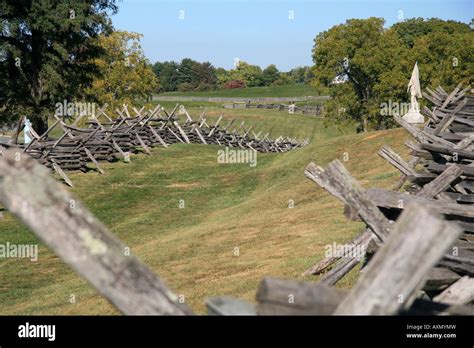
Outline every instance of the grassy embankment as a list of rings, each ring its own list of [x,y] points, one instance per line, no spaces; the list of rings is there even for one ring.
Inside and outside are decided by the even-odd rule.
[[[321,119],[300,115],[291,115],[264,110],[231,110],[210,107],[207,118],[216,119],[223,112],[226,120],[235,117],[258,129],[264,128],[276,137],[282,134],[301,138],[310,137],[312,143],[307,147],[283,154],[258,154],[258,166],[252,168],[247,164],[217,164],[217,146],[175,144],[168,149],[154,148],[151,157],[144,154],[133,156],[130,164],[120,162],[103,164],[106,174],[102,176],[94,172],[69,175],[76,185],[73,191],[111,231],[141,259],[161,276],[176,293],[184,294],[188,304],[199,313],[205,313],[204,299],[211,296],[230,295],[252,301],[261,278],[266,275],[301,279],[301,272],[324,256],[325,244],[346,242],[364,227],[361,223],[348,221],[343,215],[341,203],[306,178],[302,172],[310,160],[323,165],[347,152],[350,160],[344,164],[365,187],[391,187],[398,178],[397,172],[376,155],[376,151],[386,143],[402,154],[406,134],[400,129],[356,135],[351,129],[325,128]],[[21,259],[0,259],[0,314],[116,314],[115,309],[90,286],[44,246],[40,244],[38,262]],[[34,235],[10,214],[4,211],[1,223],[0,243],[29,244],[38,242]],[[337,286],[350,288],[359,273],[354,271]],[[198,115],[200,108],[189,106],[191,115]],[[177,205],[182,198],[186,207],[180,210]],[[68,302],[72,293],[76,296],[76,304]],[[294,200],[295,208],[289,209],[289,200]],[[235,248],[239,248],[240,256],[235,256]]]

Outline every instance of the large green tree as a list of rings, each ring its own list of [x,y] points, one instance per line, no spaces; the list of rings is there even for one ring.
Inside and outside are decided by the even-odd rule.
[[[162,90],[166,92],[171,91],[176,91],[178,86],[179,78],[179,63],[172,61],[167,61],[163,62],[156,62],[153,66],[153,70],[158,79],[159,79]]]
[[[262,69],[256,65],[252,65],[244,61],[239,61],[235,68],[228,71],[225,78],[222,82],[235,81],[242,81],[246,87],[254,87],[263,85],[262,76]]]
[[[216,70],[214,66],[209,62],[203,62],[198,66],[197,70],[197,74],[199,83],[196,88],[196,89],[200,90],[204,90],[215,89],[217,85],[217,79]]]
[[[117,11],[116,0],[1,0],[0,5],[0,108],[2,111],[2,120],[27,116],[31,120],[36,131],[40,133],[47,129],[47,117],[54,109],[55,104],[64,100],[73,101],[84,87],[90,84],[95,76],[101,72],[94,63],[94,58],[100,57],[103,51],[94,38],[103,33],[109,33],[112,29],[109,15]]]
[[[418,60],[422,87],[435,87],[440,84],[449,89],[458,83],[471,84],[474,74],[472,52],[474,48],[474,35],[468,25],[463,23],[433,19],[428,20],[416,19],[399,23],[390,28],[385,28],[383,19],[374,17],[366,19],[350,19],[343,24],[337,25],[321,33],[316,37],[313,52],[315,82],[328,86],[333,85],[337,77],[347,79],[346,83],[338,84],[333,87],[333,99],[327,104],[328,116],[355,121],[361,130],[389,128],[394,125],[392,114],[381,114],[381,105],[391,102],[396,103],[409,102],[406,87],[414,64]]]
[[[153,70],[160,82],[161,87],[163,91],[175,91],[179,89],[184,91],[197,90],[207,90],[216,88],[217,84],[217,79],[216,70],[210,62],[205,62],[201,63],[189,58],[184,58],[180,63],[172,62],[156,62],[153,66]]]
[[[200,63],[192,59],[188,58],[184,58],[181,62],[178,68],[178,85],[183,83],[187,83],[191,85],[193,89],[196,87],[199,82],[198,70],[200,65]]]
[[[400,38],[407,48],[411,48],[410,53],[418,62],[420,66],[421,78],[421,83],[430,87],[436,87],[441,84],[447,89],[453,88],[459,82],[470,84],[474,83],[474,58],[472,54],[474,50],[474,33],[471,27],[467,24],[450,20],[445,21],[435,18],[427,19],[419,18],[415,18],[394,24],[391,28]]]
[[[299,84],[305,84],[310,83],[314,76],[312,72],[312,69],[308,66],[304,66],[300,67],[297,67],[292,69],[287,73],[292,82]]]
[[[98,39],[99,45],[104,49],[105,53],[99,58],[95,59],[95,64],[100,68],[101,76],[95,79],[90,87],[84,91],[87,97],[102,104],[107,104],[113,109],[120,107],[124,104],[131,104],[135,99],[149,100],[157,88],[158,82],[156,77],[146,57],[140,44],[141,34],[122,31],[116,31],[109,35],[101,35]]]
[[[450,35],[460,33],[469,33],[471,30],[468,25],[455,21],[449,20],[445,21],[440,19],[434,18],[427,19],[421,18],[412,18],[401,22],[395,23],[392,27],[397,33],[402,40],[404,44],[410,48],[414,46],[415,42],[418,38],[431,33],[444,33]]]
[[[269,86],[274,83],[274,82],[280,78],[280,73],[276,66],[273,64],[271,64],[263,70],[261,78],[263,86]]]

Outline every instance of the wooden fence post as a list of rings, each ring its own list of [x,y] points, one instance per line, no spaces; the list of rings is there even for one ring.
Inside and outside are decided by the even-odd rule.
[[[414,298],[415,291],[422,286],[428,273],[442,258],[447,250],[458,238],[462,231],[457,224],[445,221],[436,211],[414,204],[409,207],[402,213],[390,235],[374,256],[354,288],[338,307],[334,314],[345,315],[391,315],[396,314],[401,310],[410,306]]]
[[[28,226],[38,237],[79,274],[87,280],[122,313],[130,315],[183,315],[192,313],[164,283],[164,282],[134,256],[127,256],[125,246],[102,224],[70,193],[48,174],[48,170],[25,154],[14,150],[8,150],[0,160],[0,200],[10,212],[14,214]]]

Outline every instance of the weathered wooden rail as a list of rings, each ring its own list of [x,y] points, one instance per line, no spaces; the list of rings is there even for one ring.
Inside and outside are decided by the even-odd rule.
[[[379,224],[379,232],[382,240],[375,255],[370,260],[363,274],[353,290],[348,291],[331,288],[323,284],[264,278],[256,295],[257,305],[227,296],[207,299],[210,314],[225,315],[283,315],[377,314],[474,315],[474,307],[468,305],[474,298],[474,287],[470,278],[459,279],[431,300],[419,296],[420,290],[426,286],[426,279],[435,266],[445,259],[463,232],[461,227],[454,222],[446,221],[436,209],[413,202],[400,216],[395,224],[383,227],[383,221],[372,219],[369,228],[375,228]],[[63,186],[51,177],[46,168],[23,153],[19,158],[17,150],[13,149],[6,152],[0,159],[0,202],[21,220],[49,247],[80,275],[93,286],[123,314],[181,315],[192,314],[191,310],[185,305],[182,296],[171,291],[157,275],[126,250],[125,246],[119,241]],[[344,183],[339,196],[350,204],[360,202],[360,215],[366,217],[370,209],[364,206],[364,192],[357,189],[352,190]],[[336,162],[325,173],[342,168]]]
[[[421,130],[405,122],[402,118],[395,116],[397,122],[411,134],[417,143],[410,141],[406,143],[413,157],[407,161],[387,146],[380,149],[379,155],[400,171],[402,176],[396,188],[400,189],[408,179],[410,183],[409,193],[374,189],[363,189],[338,160],[333,162],[324,169],[311,162],[307,167],[305,173],[307,177],[336,197],[345,204],[345,213],[348,218],[365,221],[367,229],[347,244],[363,247],[366,252],[364,261],[351,257],[327,257],[306,270],[303,276],[323,274],[318,283],[326,285],[333,285],[360,263],[369,265],[375,260],[381,262],[379,249],[384,245],[393,233],[402,215],[407,213],[415,203],[443,216],[463,231],[458,239],[426,276],[423,288],[424,295],[436,299],[445,299],[451,296],[464,299],[457,304],[470,304],[474,299],[474,243],[474,179],[471,174],[474,160],[474,127],[466,121],[474,120],[473,99],[465,94],[468,89],[462,89],[459,85],[450,95],[439,88],[436,92],[429,90],[426,94],[436,106],[431,110],[426,108],[422,111],[430,118]],[[437,236],[427,237],[433,232],[433,226],[426,229],[424,238],[412,244],[420,247],[425,239],[433,241]],[[361,307],[355,310],[350,308],[336,313],[342,313],[354,311],[363,312]],[[418,216],[426,221],[426,217]],[[417,271],[414,266],[412,272]]]

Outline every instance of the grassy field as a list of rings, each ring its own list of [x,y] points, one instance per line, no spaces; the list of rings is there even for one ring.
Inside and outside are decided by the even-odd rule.
[[[157,95],[160,96],[179,96],[202,97],[219,97],[254,98],[277,97],[313,96],[326,95],[328,92],[308,85],[283,85],[281,86],[257,87],[253,87],[237,89],[194,92],[168,92]]]
[[[204,300],[210,296],[229,295],[252,301],[261,278],[266,275],[302,279],[300,275],[305,269],[324,256],[324,246],[333,242],[344,243],[364,228],[361,223],[348,221],[344,216],[342,204],[307,179],[303,173],[305,166],[311,161],[324,165],[347,152],[349,156],[346,166],[365,187],[391,187],[398,178],[397,172],[376,155],[376,151],[386,143],[402,154],[406,134],[400,129],[362,134],[356,134],[349,128],[324,127],[321,119],[300,115],[291,115],[263,110],[233,110],[210,108],[207,115],[209,122],[223,113],[226,120],[232,118],[245,121],[256,128],[271,131],[273,136],[285,135],[311,139],[310,146],[283,154],[258,154],[258,166],[253,168],[246,164],[217,164],[217,146],[175,144],[168,149],[154,148],[151,156],[140,154],[133,157],[130,165],[122,162],[103,164],[107,174],[102,176],[94,172],[69,175],[76,185],[73,191],[114,234],[131,248],[132,252],[159,274],[177,294],[183,294],[189,306],[200,314],[205,312]],[[116,310],[90,286],[44,246],[40,244],[38,262],[21,259],[0,259],[0,314],[117,314]],[[8,213],[4,211],[1,223],[0,243],[29,244],[39,242],[33,234]],[[337,286],[350,287],[358,276],[354,271]],[[189,106],[190,115],[196,115],[203,109]],[[178,208],[180,199],[185,201],[185,209]],[[75,295],[76,303],[69,303],[71,295]],[[294,201],[294,208],[289,208],[290,199]],[[304,280],[318,280],[315,276]],[[238,247],[239,256],[234,255]]]

